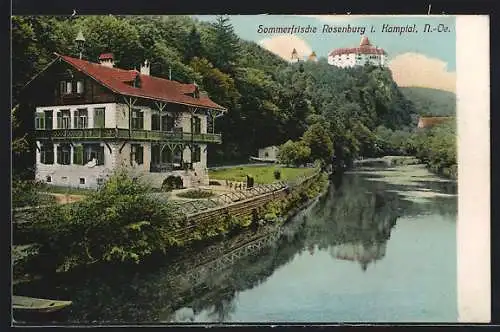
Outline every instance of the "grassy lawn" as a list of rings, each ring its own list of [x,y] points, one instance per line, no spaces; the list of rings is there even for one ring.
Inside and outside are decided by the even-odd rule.
[[[67,187],[50,185],[46,185],[40,189],[41,192],[45,192],[52,193],[60,194],[81,195],[87,195],[95,191],[96,190],[90,189],[81,188]]]
[[[281,167],[273,165],[268,166],[249,166],[229,168],[217,170],[209,170],[209,175],[210,179],[234,181],[246,181],[246,175],[250,175],[254,177],[255,183],[265,184],[274,182],[276,180],[274,176],[274,170],[279,169],[281,172],[281,176],[280,180],[286,181],[294,179],[299,176],[312,174],[315,170],[314,168],[297,168]]]

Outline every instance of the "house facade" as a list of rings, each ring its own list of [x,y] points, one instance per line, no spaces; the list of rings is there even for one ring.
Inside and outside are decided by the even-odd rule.
[[[265,160],[272,161],[277,161],[278,154],[279,150],[279,147],[277,146],[267,146],[269,147],[265,147],[258,150],[258,158]]]
[[[445,122],[453,119],[453,117],[420,117],[417,126],[417,128],[421,129],[424,128],[428,128]]]
[[[385,50],[372,45],[367,36],[363,36],[358,47],[346,48],[339,48],[331,51],[328,57],[328,64],[343,68],[362,66],[368,64],[378,66],[386,66],[387,62],[387,54]]]
[[[132,177],[139,177],[158,188],[169,175],[181,176],[185,187],[208,184],[207,161],[207,145],[222,143],[221,135],[215,132],[215,118],[224,114],[227,110],[214,102],[194,84],[184,84],[174,81],[151,76],[147,61],[141,66],[140,71],[115,68],[112,53],[100,55],[98,63],[56,54],[56,59],[26,86],[24,94],[35,112],[36,162],[36,178],[49,184],[75,187],[94,188],[100,185],[118,168],[126,169]]]

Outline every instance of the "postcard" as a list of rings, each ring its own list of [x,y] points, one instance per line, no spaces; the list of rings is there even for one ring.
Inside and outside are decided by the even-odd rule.
[[[222,15],[88,16],[75,14],[70,17],[40,16],[12,16],[12,143],[13,169],[12,317],[15,325],[130,325],[221,324],[456,323],[490,322],[489,171],[489,25],[488,16],[423,15]]]

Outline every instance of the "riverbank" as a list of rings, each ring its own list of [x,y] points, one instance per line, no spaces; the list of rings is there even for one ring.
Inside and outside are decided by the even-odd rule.
[[[394,166],[417,165],[424,165],[432,173],[439,176],[454,180],[457,180],[458,174],[458,169],[456,164],[449,167],[444,167],[430,164],[424,160],[419,158],[415,156],[383,156],[385,157],[373,158],[369,158],[359,159],[354,162],[354,166],[367,166],[371,167],[376,166],[385,166],[390,167]]]
[[[161,253],[165,254],[208,243],[232,236],[245,229],[280,222],[285,214],[320,193],[326,180],[325,173],[315,173],[298,183],[271,191],[265,196],[244,200],[235,205],[221,206],[187,217],[172,210],[168,203],[158,205],[158,201],[147,197],[138,184],[123,178],[111,180],[108,187],[82,201],[68,205],[52,206],[44,211],[36,210],[31,222],[23,227],[23,244],[36,244],[38,254],[25,259],[23,268],[16,267],[17,276],[46,274],[50,274],[55,271],[64,272],[82,266],[97,264],[120,263],[139,263],[151,255]],[[18,234],[14,233],[14,243],[19,242]],[[44,271],[38,271],[41,265]]]

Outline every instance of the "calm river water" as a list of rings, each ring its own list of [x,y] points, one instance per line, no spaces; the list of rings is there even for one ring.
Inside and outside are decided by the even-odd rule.
[[[82,275],[79,281],[53,281],[18,289],[17,294],[73,300],[73,306],[58,321],[68,324],[103,323],[235,322],[457,322],[456,259],[456,224],[457,206],[456,183],[433,176],[420,165],[389,168],[361,168],[333,181],[327,193],[281,228],[269,231],[267,244],[260,248],[248,245],[245,256],[229,266],[217,266],[225,255],[218,255],[218,262],[207,262],[181,272],[172,272],[172,265],[152,267],[138,271],[111,271],[98,275]]]

